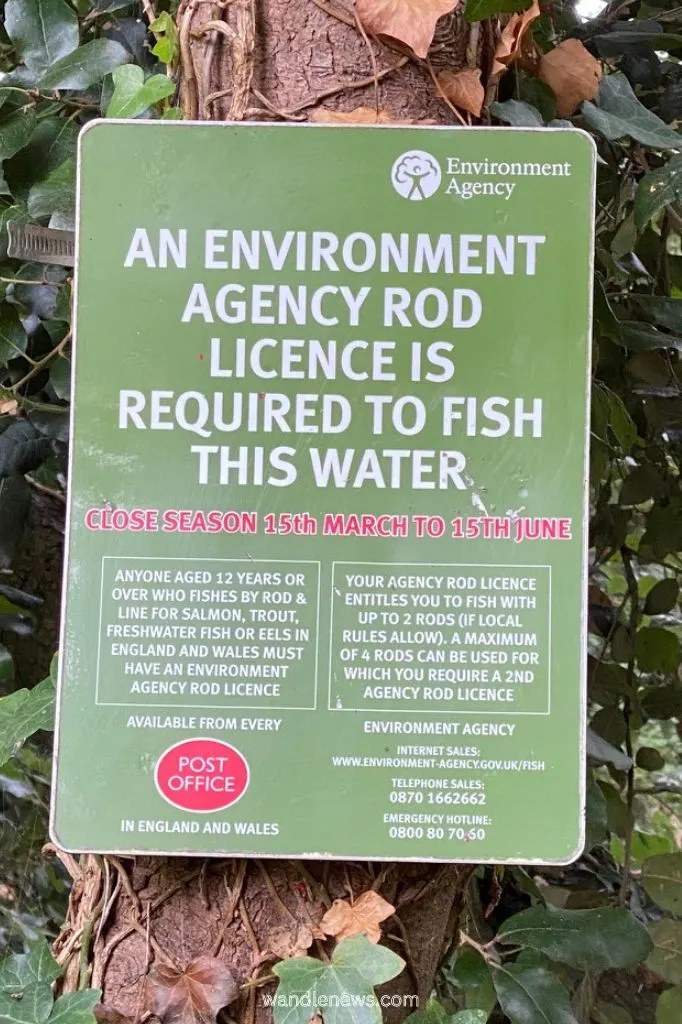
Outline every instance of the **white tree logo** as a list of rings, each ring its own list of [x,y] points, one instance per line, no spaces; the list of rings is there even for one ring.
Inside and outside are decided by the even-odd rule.
[[[441,182],[442,176],[441,170],[437,160],[430,154],[424,151],[414,150],[404,153],[394,162],[391,173],[391,181],[396,191],[406,199],[418,201],[428,198],[436,192]]]

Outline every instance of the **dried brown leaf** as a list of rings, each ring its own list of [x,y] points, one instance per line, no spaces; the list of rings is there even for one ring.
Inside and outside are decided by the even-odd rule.
[[[12,416],[17,414],[18,410],[18,401],[13,398],[4,398],[0,400],[0,415],[8,415]]]
[[[367,124],[388,123],[409,125],[415,122],[407,120],[394,119],[387,110],[364,107],[359,107],[349,111],[336,111],[321,107],[315,109],[311,115],[311,120],[320,123],[349,123]]]
[[[381,937],[380,922],[391,916],[396,909],[373,890],[369,890],[361,895],[353,904],[343,900],[335,900],[321,921],[321,927],[325,933],[340,940],[359,934],[365,934],[370,941],[378,943]]]
[[[522,13],[513,14],[504,27],[495,51],[492,72],[492,76],[501,75],[513,63],[517,60],[520,55],[525,36],[530,26],[541,14],[538,0],[533,0],[531,7]]]
[[[225,963],[211,956],[202,956],[192,961],[183,972],[166,965],[159,965],[152,969],[147,980],[146,991],[147,1010],[159,1017],[165,1024],[215,1024],[218,1011],[235,1000],[238,995],[238,988],[232,973]]]
[[[356,0],[356,13],[365,30],[374,34],[390,36],[409,46],[418,57],[425,58],[433,38],[437,22],[440,17],[453,11],[458,5],[459,0]]]
[[[288,959],[305,955],[312,944],[314,937],[312,928],[304,924],[295,925],[288,927],[276,928],[269,930],[268,941],[268,949],[277,959]]]
[[[553,90],[557,103],[557,113],[559,117],[567,117],[574,113],[583,101],[593,99],[597,92],[601,77],[601,65],[578,39],[567,39],[542,56],[539,65],[538,77]]]
[[[485,97],[485,91],[481,81],[481,70],[477,68],[466,68],[456,72],[444,71],[437,76],[438,85],[443,94],[454,106],[475,116],[480,117]]]
[[[4,883],[0,883],[0,900],[9,903],[15,902],[16,898],[16,894],[13,888],[8,884]]]

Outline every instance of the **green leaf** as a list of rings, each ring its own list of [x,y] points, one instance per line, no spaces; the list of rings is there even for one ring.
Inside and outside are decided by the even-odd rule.
[[[676,985],[682,984],[682,922],[664,919],[649,927],[650,936],[653,942],[654,948],[647,960],[646,966],[671,984]]]
[[[588,726],[587,735],[587,753],[590,758],[599,763],[607,763],[613,765],[618,771],[628,771],[631,766],[631,759],[625,754],[600,736]]]
[[[656,748],[650,747],[640,747],[637,752],[636,759],[637,766],[642,769],[648,771],[660,771],[665,765],[665,760],[661,754]]]
[[[77,48],[79,40],[78,16],[65,0],[7,0],[4,10],[4,26],[20,58],[31,70],[42,75],[51,66]]]
[[[75,208],[75,198],[76,164],[74,158],[69,158],[43,180],[32,186],[28,194],[27,203],[29,214],[36,219],[57,214],[64,216],[72,215]]]
[[[158,37],[152,52],[157,59],[166,64],[171,64],[178,54],[178,35],[175,23],[169,12],[163,10],[150,25],[150,30]]]
[[[30,690],[21,689],[5,697],[0,698],[0,766],[4,765],[32,734],[40,729],[53,730],[55,695],[55,687],[52,678],[47,678]]]
[[[8,160],[27,145],[33,133],[36,123],[36,113],[34,105],[30,105],[23,108],[0,124],[0,161]]]
[[[642,870],[642,884],[649,897],[661,908],[678,916],[682,916],[682,853],[672,853],[652,857],[645,861]]]
[[[386,983],[401,973],[405,965],[402,959],[386,947],[370,942],[365,936],[359,935],[342,941],[337,946],[332,957],[332,964],[341,967],[347,967],[355,970],[373,986]]]
[[[24,328],[20,320],[16,307],[4,302],[0,304],[0,365],[4,365],[10,360],[25,353],[28,339]]]
[[[468,22],[473,22],[485,20],[497,14],[519,12],[527,10],[531,5],[532,0],[467,0],[465,10],[465,17]]]
[[[662,167],[649,172],[640,180],[635,197],[634,208],[634,217],[637,228],[641,230],[668,205],[682,199],[682,156],[674,156]]]
[[[41,982],[31,984],[23,988],[18,992],[0,992],[0,1024],[45,1024],[50,1014],[53,1003],[53,995],[50,985]]]
[[[49,1019],[50,1024],[95,1024],[94,1007],[101,999],[101,990],[88,989],[81,991],[73,992],[62,995],[56,1001]]]
[[[625,74],[618,73],[609,75],[602,80],[595,103],[586,100],[582,105],[581,111],[589,127],[596,131],[610,141],[629,137],[645,145],[655,149],[670,150],[682,149],[682,136],[670,129],[658,116],[643,105],[636,96]]]
[[[512,99],[502,103],[494,102],[490,108],[491,113],[500,120],[510,125],[518,127],[543,127],[542,117],[536,108],[527,103]]]
[[[657,672],[668,674],[675,672],[680,658],[680,645],[677,637],[672,631],[657,627],[645,627],[638,631],[636,639],[636,654],[637,664],[642,672]]]
[[[659,720],[665,720],[675,717],[682,717],[682,687],[678,685],[655,685],[647,688],[642,692],[640,700],[641,706],[647,718]]]
[[[623,320],[621,324],[621,338],[623,345],[635,352],[644,352],[666,348],[673,348],[678,351],[682,350],[682,338],[677,335],[667,334],[652,326],[646,325],[638,321],[631,321]]]
[[[682,298],[669,298],[660,296],[636,295],[632,297],[644,312],[647,318],[670,330],[682,333]]]
[[[632,1024],[632,1018],[628,1011],[622,1007],[615,1004],[600,1002],[596,1006],[593,1015],[596,1024]]]
[[[478,1009],[465,1009],[455,1014],[449,1018],[449,1024],[486,1024],[489,1015],[486,1011]]]
[[[63,356],[59,356],[52,364],[50,370],[50,382],[57,398],[63,400],[68,400],[70,396],[71,386],[71,363],[69,359]]]
[[[38,430],[36,426],[27,419],[16,419],[0,436],[0,477],[14,473],[25,473],[37,468],[53,451],[53,444],[51,440]]]
[[[490,970],[483,956],[469,945],[459,949],[455,958],[446,971],[447,980],[454,986],[462,989],[465,994],[465,1008],[483,1010],[489,1016],[497,1001]]]
[[[679,1024],[682,1019],[682,987],[677,987],[663,992],[659,997],[656,1009],[656,1024]]]
[[[95,39],[85,44],[53,65],[38,83],[39,88],[46,90],[66,89],[71,90],[83,90],[97,82],[121,65],[131,60],[131,55],[121,44],[109,39]]]
[[[174,93],[175,85],[172,80],[163,75],[153,75],[144,82],[144,72],[138,65],[126,64],[115,70],[113,76],[115,87],[112,97],[106,112],[106,117],[117,118],[135,118],[155,104]]]
[[[441,1004],[430,998],[425,1009],[409,1015],[406,1019],[405,1024],[449,1024],[452,1018],[447,1014]],[[485,1018],[482,1023],[485,1024]]]
[[[627,732],[627,725],[622,711],[619,706],[610,705],[597,712],[593,717],[590,724],[591,729],[615,748],[620,748],[624,743]]]
[[[281,980],[273,1000],[274,1024],[307,1024],[318,1008],[323,1009],[325,1024],[381,1024],[382,1016],[378,1002],[374,996],[373,987],[390,980],[401,972],[405,962],[385,947],[371,943],[362,935],[338,943],[330,964],[308,957],[294,958],[277,963],[272,970]]]
[[[587,778],[586,805],[586,839],[585,852],[590,852],[594,847],[607,841],[608,837],[606,802],[604,796],[595,779],[593,772],[589,771]]]
[[[676,580],[672,578],[667,578],[656,583],[646,596],[644,608],[644,613],[648,615],[656,615],[665,614],[670,611],[676,606],[679,595],[679,586]]]
[[[497,967],[493,973],[495,987],[501,1008],[508,1017],[512,1024],[578,1024],[571,1008],[568,992],[554,974],[543,968],[524,969],[513,966]]]
[[[18,991],[36,982],[50,983],[62,975],[62,969],[53,958],[46,940],[42,937],[32,945],[29,952],[24,954],[13,954],[0,962],[0,991]]]
[[[578,969],[600,971],[631,966],[640,962],[649,954],[651,944],[647,931],[627,909],[611,907],[585,910],[556,910],[536,905],[506,920],[499,931],[498,940],[504,944],[531,948],[546,954],[550,958]]]
[[[622,506],[632,506],[641,504],[660,494],[661,490],[661,478],[659,473],[652,465],[644,464],[634,468],[624,480],[620,489],[619,501]]]

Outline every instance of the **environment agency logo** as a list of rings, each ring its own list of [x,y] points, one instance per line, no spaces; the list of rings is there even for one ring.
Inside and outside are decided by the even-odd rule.
[[[441,167],[435,157],[425,151],[413,150],[404,153],[395,160],[391,172],[391,179],[393,186],[398,193],[406,199],[418,201],[429,198],[436,192],[440,185],[442,177]]]

